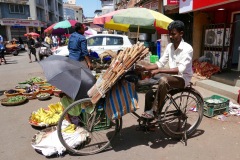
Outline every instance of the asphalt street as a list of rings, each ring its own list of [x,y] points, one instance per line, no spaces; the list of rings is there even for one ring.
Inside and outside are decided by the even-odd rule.
[[[147,133],[140,131],[135,131],[138,124],[135,117],[130,114],[123,117],[123,128],[121,132],[113,142],[110,148],[102,153],[86,156],[74,156],[67,153],[62,156],[54,156],[47,159],[56,159],[67,160],[71,159],[92,160],[119,160],[123,159],[136,160],[157,160],[155,159],[165,160],[226,160],[224,159],[236,160],[240,159],[240,140],[239,136],[240,130],[240,121],[239,117],[228,116],[225,121],[222,121],[211,118],[204,117],[202,122],[194,135],[189,138],[185,147],[182,142],[173,140],[164,135],[160,130],[158,131]],[[32,100],[22,105],[16,106],[0,106],[0,136],[1,140],[0,151],[0,160],[39,160],[46,159],[45,157],[34,150],[31,145],[31,138],[39,131],[28,124],[29,117],[32,111],[36,111],[39,107],[46,107],[51,103],[55,103],[59,101],[59,98],[53,96],[50,100],[46,101]],[[44,74],[38,62],[29,63],[27,52],[21,52],[18,56],[6,55],[7,64],[0,65],[0,98],[6,98],[2,93],[6,90],[13,89],[18,83],[26,80],[32,77],[37,76],[44,78]],[[215,94],[218,94],[199,87],[195,87],[205,98]],[[143,110],[144,100],[144,95],[139,93],[139,104],[141,108],[136,112],[140,114]],[[235,103],[232,99],[231,101]]]

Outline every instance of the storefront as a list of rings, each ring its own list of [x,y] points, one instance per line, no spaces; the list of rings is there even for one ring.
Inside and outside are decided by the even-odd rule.
[[[20,37],[22,38],[25,33],[32,32],[40,32],[41,30],[41,28],[46,28],[47,24],[45,22],[37,21],[39,20],[34,20],[16,19],[0,19],[0,22],[1,26],[5,28],[5,35],[2,36],[6,37],[6,40],[12,40],[14,38],[18,39],[18,37]]]
[[[222,70],[226,70],[230,69],[235,70],[240,70],[240,59],[239,52],[240,30],[238,29],[240,26],[240,1],[232,0],[213,0],[209,1],[193,0],[180,0],[179,7],[179,14],[194,12],[194,22],[193,26],[194,30],[193,40],[194,54],[195,58],[208,54],[212,59],[213,64],[218,65]]]

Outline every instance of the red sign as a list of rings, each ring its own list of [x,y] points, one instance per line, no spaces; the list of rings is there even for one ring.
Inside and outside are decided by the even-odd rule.
[[[179,0],[167,0],[167,5],[175,5],[179,4]]]
[[[209,8],[214,6],[218,6],[219,5],[228,3],[236,1],[237,0],[180,0],[179,7],[179,13],[182,13],[194,11],[202,9]]]
[[[206,8],[213,7],[211,6],[218,5],[231,2],[232,1],[234,0],[193,0],[193,10],[201,9]]]

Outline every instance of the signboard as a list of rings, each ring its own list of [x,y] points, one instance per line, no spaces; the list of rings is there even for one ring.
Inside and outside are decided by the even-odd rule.
[[[36,20],[29,20],[13,19],[2,19],[1,21],[0,19],[0,24],[4,26],[24,26],[39,27],[46,27],[46,23],[44,22],[43,22]]]
[[[179,0],[163,0],[163,5],[165,6],[178,5],[179,4]]]
[[[219,5],[228,3],[236,1],[237,0],[180,0],[179,5],[179,13],[184,13],[198,10],[208,8]]]
[[[183,13],[190,12],[193,10],[193,0],[180,0],[179,7],[179,13]]]
[[[167,0],[167,5],[175,5],[179,4],[179,0]]]

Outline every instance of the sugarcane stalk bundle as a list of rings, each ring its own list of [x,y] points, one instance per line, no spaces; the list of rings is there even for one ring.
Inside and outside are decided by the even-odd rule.
[[[88,92],[88,96],[91,97],[91,100],[93,104],[97,103],[97,102],[100,98],[105,96],[105,94],[116,82],[122,75],[132,67],[134,63],[144,58],[149,52],[149,48],[146,48],[143,43],[138,42],[138,43],[134,45],[130,48],[127,48],[119,53],[112,61],[105,73],[99,77],[97,81],[94,85]]]

